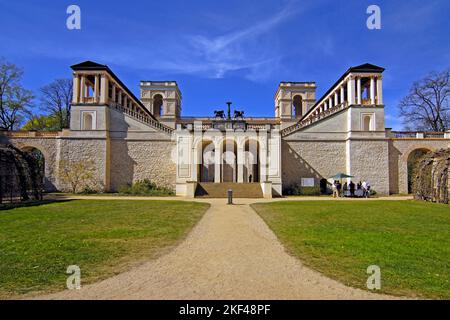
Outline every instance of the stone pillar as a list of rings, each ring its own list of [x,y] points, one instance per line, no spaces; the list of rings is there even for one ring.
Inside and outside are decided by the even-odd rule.
[[[116,87],[113,83],[112,85],[112,101],[117,102],[116,99]]]
[[[334,104],[336,107],[339,103],[338,102],[338,95],[337,91],[335,91],[334,96]]]
[[[108,100],[109,93],[108,92],[109,87],[108,84],[108,79],[106,75],[107,74],[102,74],[101,79],[101,84],[100,99],[100,103],[102,104],[106,104]]]
[[[73,79],[73,92],[72,103],[75,104],[79,102],[79,98],[80,94],[79,95],[80,80],[78,75],[75,75]]]
[[[347,82],[347,97],[349,105],[354,105],[355,103],[355,79],[351,77],[350,77],[348,81]]]
[[[358,77],[357,80],[357,104],[360,105],[362,104],[361,93],[361,77]]]
[[[260,144],[260,182],[264,182],[267,181],[268,177],[267,167],[268,165],[267,158],[268,160],[267,140],[266,141],[266,142]]]
[[[244,158],[244,148],[238,146],[237,151],[237,182],[239,183],[243,183],[244,181]]]
[[[128,104],[128,100],[126,95],[124,95],[123,100],[124,100],[123,103],[123,107],[126,108],[127,108]]]
[[[382,78],[380,75],[377,79],[377,104],[379,105],[383,105],[382,88]]]
[[[95,75],[94,92],[94,102],[97,103],[99,102],[100,98],[100,89],[99,91],[100,85],[100,75]]]
[[[340,103],[343,103],[344,101],[345,95],[344,90],[344,86],[342,85],[340,89]]]
[[[374,77],[371,77],[370,80],[370,98],[371,104],[375,104],[375,81]]]
[[[330,97],[328,101],[330,101],[328,103],[328,107],[331,108],[333,107],[333,100],[331,96]]]
[[[80,92],[80,101],[78,102],[83,103],[84,103],[85,99],[84,100],[85,96],[86,89],[85,86],[86,88],[85,76],[83,75],[81,75],[81,79]]]
[[[220,147],[219,149],[218,145],[220,144],[216,143],[215,145],[214,162],[214,168],[215,172],[214,177],[214,182],[216,183],[220,183],[221,181],[221,162],[222,160]]]
[[[122,106],[122,92],[119,88],[118,95],[118,99],[117,103]]]

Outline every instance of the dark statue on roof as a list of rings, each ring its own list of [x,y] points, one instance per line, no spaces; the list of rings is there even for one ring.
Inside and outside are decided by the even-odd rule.
[[[215,117],[216,118],[224,119],[225,117],[225,112],[222,110],[216,110],[214,111]]]
[[[243,119],[244,117],[244,111],[240,111],[236,110],[234,112],[234,118],[237,119]]]

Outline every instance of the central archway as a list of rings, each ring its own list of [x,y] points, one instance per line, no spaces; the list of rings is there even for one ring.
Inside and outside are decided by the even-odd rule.
[[[222,148],[223,155],[222,168],[222,182],[237,182],[237,145],[236,141],[229,139],[224,141]]]

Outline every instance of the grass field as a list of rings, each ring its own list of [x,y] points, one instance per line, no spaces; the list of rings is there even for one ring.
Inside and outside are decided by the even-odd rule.
[[[37,291],[52,291],[65,289],[67,275],[66,270],[69,265],[78,265],[81,269],[81,280],[83,284],[103,279],[123,271],[131,266],[160,254],[183,239],[208,208],[208,204],[178,201],[79,200],[56,202],[5,210],[0,210],[0,299]]]
[[[328,276],[348,285],[365,289],[368,276],[366,272],[368,265],[378,265],[381,269],[381,292],[390,294],[416,297],[450,299],[450,206],[412,201],[295,201],[277,202],[265,204],[254,204],[253,207],[275,233],[290,253],[300,258],[302,262]]]

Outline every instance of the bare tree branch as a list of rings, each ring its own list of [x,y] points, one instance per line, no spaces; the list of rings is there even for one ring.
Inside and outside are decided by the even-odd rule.
[[[68,128],[70,125],[70,111],[71,107],[72,95],[73,88],[71,79],[57,79],[51,83],[41,88],[41,108],[46,111],[49,115],[57,118],[59,126],[59,129]]]
[[[419,82],[415,82],[410,90],[410,94],[401,100],[399,105],[400,115],[403,118],[404,126],[410,129],[429,131],[445,131],[450,129],[450,108],[449,104],[450,96],[450,68],[440,73],[431,73]]]
[[[31,91],[23,88],[21,84],[21,80],[23,73],[23,71],[15,65],[8,62],[1,58],[0,59],[0,128],[7,130],[13,130],[19,127],[29,112],[29,108],[34,97]]]

